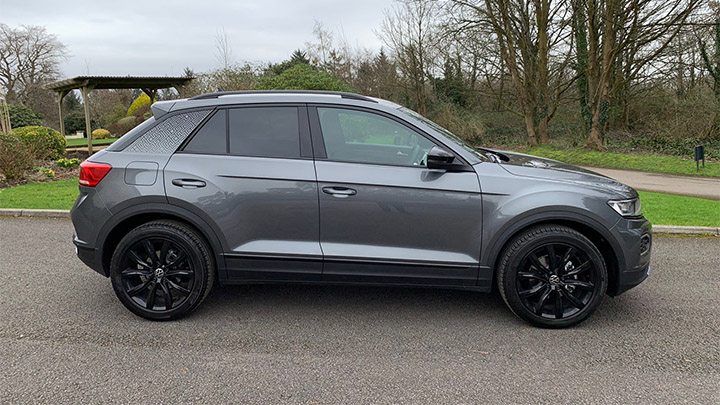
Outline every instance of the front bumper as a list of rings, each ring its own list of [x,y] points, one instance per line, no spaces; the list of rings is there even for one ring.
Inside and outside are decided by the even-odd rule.
[[[611,230],[615,237],[620,249],[618,260],[619,267],[616,279],[609,285],[608,294],[612,296],[617,296],[642,283],[650,275],[650,262],[652,247],[652,227],[649,221],[643,217],[637,218],[623,218]]]

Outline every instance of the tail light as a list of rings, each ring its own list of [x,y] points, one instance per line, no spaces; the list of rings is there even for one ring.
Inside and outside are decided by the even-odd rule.
[[[79,184],[83,186],[94,187],[103,179],[112,168],[110,164],[85,161],[80,164],[81,170],[79,178]]]

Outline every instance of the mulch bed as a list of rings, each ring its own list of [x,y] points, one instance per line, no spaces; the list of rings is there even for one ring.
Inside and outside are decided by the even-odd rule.
[[[33,169],[26,171],[24,179],[13,179],[9,180],[5,179],[4,175],[0,174],[0,188],[6,188],[31,183],[44,182],[71,179],[79,176],[80,170],[79,166],[75,166],[74,168],[64,168],[57,165],[57,160],[45,160],[36,162],[35,167],[40,169],[40,167],[53,170],[55,174],[52,178],[49,177],[39,169]],[[65,156],[66,159],[79,158],[81,161],[87,158],[87,153],[73,153]]]

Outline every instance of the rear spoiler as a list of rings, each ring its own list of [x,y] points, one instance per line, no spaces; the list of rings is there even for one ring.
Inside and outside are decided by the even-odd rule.
[[[151,110],[154,117],[158,119],[169,112],[175,104],[175,101],[162,101],[160,102],[156,102],[151,105]]]

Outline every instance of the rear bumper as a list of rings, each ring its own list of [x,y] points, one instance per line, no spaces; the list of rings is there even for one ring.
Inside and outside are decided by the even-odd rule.
[[[76,247],[76,253],[78,258],[85,264],[92,269],[106,277],[108,277],[102,265],[102,259],[99,251],[96,249],[88,246],[83,242],[77,238],[77,236],[73,235],[73,242]]]

